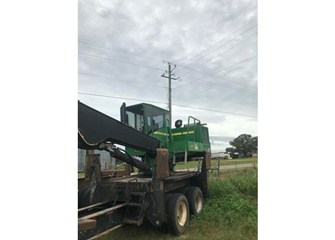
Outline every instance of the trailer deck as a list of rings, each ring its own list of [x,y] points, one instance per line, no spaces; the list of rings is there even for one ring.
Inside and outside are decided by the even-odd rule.
[[[111,179],[98,183],[95,189],[94,196],[92,199],[93,204],[78,209],[78,223],[79,239],[88,239],[93,236],[100,236],[101,233],[108,233],[120,227],[125,224],[130,224],[141,225],[147,210],[149,210],[149,205],[155,205],[155,198],[159,198],[166,199],[164,195],[190,185],[199,177],[201,172],[173,172],[174,175],[164,178],[158,186],[162,190],[159,195],[155,185],[156,179],[145,177],[138,175]]]

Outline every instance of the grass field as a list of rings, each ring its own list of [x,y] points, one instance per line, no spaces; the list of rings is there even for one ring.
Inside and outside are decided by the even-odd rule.
[[[220,162],[220,166],[236,165],[240,164],[251,163],[257,163],[257,159],[256,157],[253,157],[249,158],[244,158],[227,160],[221,159]],[[198,166],[198,161],[190,161],[186,163],[180,163],[175,166],[175,169],[180,169],[197,168]],[[213,167],[217,166],[218,162],[218,160],[211,160],[211,166]]]
[[[248,169],[224,171],[220,178],[211,176],[209,182],[210,196],[207,200],[200,214],[196,217],[191,217],[191,219],[188,231],[184,235],[177,237],[160,231],[146,222],[140,227],[129,225],[123,227],[99,239],[100,240],[139,239],[137,240],[168,240],[172,239],[217,240],[221,239],[230,240],[257,240],[257,169],[253,168]]]

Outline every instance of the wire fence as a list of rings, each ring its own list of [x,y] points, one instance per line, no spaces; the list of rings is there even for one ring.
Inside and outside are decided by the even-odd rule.
[[[219,177],[221,175],[228,172],[235,172],[248,168],[257,168],[258,166],[258,161],[257,157],[249,160],[237,159],[229,160],[221,159],[215,160],[211,160],[211,165],[212,165],[209,171],[210,175]]]

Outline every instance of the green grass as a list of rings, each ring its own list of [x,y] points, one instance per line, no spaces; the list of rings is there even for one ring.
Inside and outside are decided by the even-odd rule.
[[[78,172],[78,178],[84,178],[85,177],[85,173],[83,172]]]
[[[219,178],[210,177],[209,185],[210,195],[200,214],[196,217],[192,216],[188,230],[184,235],[178,237],[165,233],[163,233],[146,222],[140,227],[129,225],[123,227],[105,236],[100,238],[100,240],[134,239],[143,240],[154,240],[158,239],[163,240],[178,239],[207,240],[211,239],[216,240],[222,239],[229,240],[257,240],[257,234],[257,169],[253,168],[226,172]]]
[[[250,158],[242,158],[238,159],[224,160],[220,160],[220,166],[233,165],[238,164],[253,163],[257,163],[257,157],[252,157]],[[211,161],[212,165],[217,165],[218,160],[213,160]]]
[[[257,158],[255,157],[251,157],[253,158],[244,158],[227,160],[221,159],[220,162],[220,166],[236,165],[240,164],[253,163],[257,163]],[[175,168],[176,169],[180,169],[197,168],[198,166],[198,161],[190,161],[186,163],[181,163],[176,165]],[[217,166],[218,162],[218,160],[211,160],[211,166],[213,167]]]
[[[257,169],[244,169],[231,174],[223,179],[216,178],[210,181],[210,197],[202,212],[197,217],[193,219],[190,229],[193,235],[192,239],[247,239],[257,239]],[[211,229],[210,233],[205,229]],[[214,235],[211,231],[215,231]]]
[[[238,174],[243,174],[243,172],[247,169],[258,169],[255,167],[251,168],[234,168],[224,169],[220,169],[220,178],[224,178],[231,175]],[[209,176],[212,177],[217,177],[217,171],[213,170],[214,171],[209,171]]]

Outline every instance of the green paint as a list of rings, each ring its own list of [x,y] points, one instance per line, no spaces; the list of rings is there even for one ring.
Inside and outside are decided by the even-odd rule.
[[[190,116],[187,122],[183,127],[169,129],[169,111],[150,104],[142,103],[135,105],[129,106],[125,108],[127,117],[124,117],[126,123],[138,130],[153,137],[158,139],[161,143],[160,147],[168,149],[171,161],[175,156],[176,162],[184,161],[186,151],[188,158],[201,156],[205,152],[209,150],[210,152],[210,146],[208,128],[201,124],[200,120]],[[145,161],[151,165],[153,160],[145,153],[131,148],[126,148],[126,151],[133,156],[138,156],[144,158]]]

